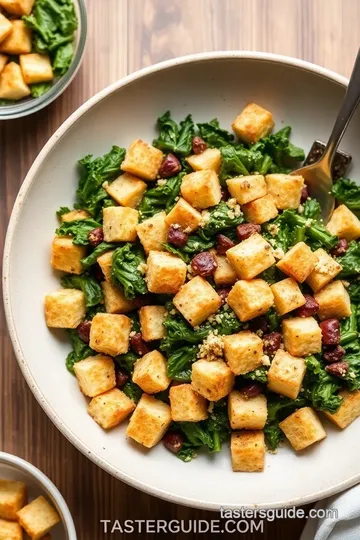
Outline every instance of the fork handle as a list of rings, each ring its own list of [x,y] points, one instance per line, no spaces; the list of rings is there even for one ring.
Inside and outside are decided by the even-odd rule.
[[[354,113],[359,103],[360,97],[360,48],[357,55],[357,56],[344,99],[342,103],[341,108],[321,160],[324,164],[325,162],[330,171],[331,169],[332,162],[339,144],[343,136],[348,124]]]

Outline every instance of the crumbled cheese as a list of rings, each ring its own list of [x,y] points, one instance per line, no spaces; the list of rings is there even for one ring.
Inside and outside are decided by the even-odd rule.
[[[214,408],[215,402],[212,401],[210,402],[209,403],[207,411],[211,414],[213,412]]]
[[[177,310],[173,309],[170,311],[170,315],[176,315],[176,311]]]
[[[269,239],[269,241],[268,241],[273,247],[276,246],[276,240],[274,239]]]
[[[228,218],[230,219],[234,219],[235,217],[235,215],[233,211],[231,210],[230,209],[227,213]]]
[[[264,354],[261,359],[263,365],[265,366],[269,366],[270,364],[270,359],[268,355]]]
[[[131,331],[129,335],[130,337],[130,338],[136,335],[136,332],[135,331]]]
[[[274,237],[278,234],[279,230],[279,226],[275,224],[269,224],[267,228],[268,232]]]
[[[310,228],[312,224],[312,218],[311,220],[310,218],[306,220],[305,225],[308,229],[309,226]]]
[[[199,224],[201,228],[202,227],[203,227],[209,222],[210,218],[211,217],[209,212],[205,210],[205,211],[202,212],[202,216]]]
[[[215,335],[215,332],[210,332],[207,337],[202,343],[199,348],[199,351],[196,357],[200,359],[205,359],[209,361],[216,360],[223,356],[224,345],[222,336]]]
[[[109,183],[108,181],[104,181],[102,185],[103,188],[106,189],[108,187]]]
[[[141,262],[137,267],[137,269],[141,274],[145,274],[147,269],[147,264],[145,262]]]
[[[321,274],[328,275],[332,275],[336,272],[337,268],[337,263],[331,259],[330,259],[320,256],[318,261],[315,265],[314,270],[319,273]]]
[[[237,204],[237,200],[235,198],[231,198],[226,201],[226,205],[231,209],[234,209]]]
[[[264,333],[261,329],[257,329],[259,330],[256,330],[255,334],[256,332],[256,336],[257,335],[260,337],[262,337]]]
[[[275,249],[274,248],[273,253],[274,257],[279,260],[283,258],[285,254],[282,248],[279,247]]]
[[[181,225],[177,223],[173,223],[172,226],[173,229],[180,229],[181,227]]]
[[[192,228],[189,226],[185,228],[183,232],[186,234],[190,234],[192,232]]]
[[[344,286],[344,287],[348,288],[350,285],[350,283],[348,281],[344,280],[342,280],[342,282]]]
[[[161,178],[157,180],[157,184],[158,186],[162,186],[166,184],[168,182],[166,181],[168,180],[164,179]]]
[[[301,204],[299,204],[298,209],[297,209],[299,214],[302,214],[304,211],[304,206]]]
[[[234,208],[234,213],[235,217],[240,217],[242,214],[242,212],[239,204],[237,204]]]

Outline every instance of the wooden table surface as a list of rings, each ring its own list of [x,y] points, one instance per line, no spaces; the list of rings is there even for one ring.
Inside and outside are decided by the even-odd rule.
[[[65,119],[92,95],[114,81],[144,66],[178,56],[201,51],[239,49],[265,51],[298,57],[321,65],[348,76],[360,41],[360,0],[88,0],[88,40],[83,64],[74,82],[58,100],[47,108],[32,116],[0,123],[0,252],[2,252],[7,223],[18,190],[31,164],[43,145]],[[142,493],[120,482],[98,468],[71,445],[57,430],[46,416],[27,387],[16,362],[8,336],[3,315],[0,310],[0,449],[25,458],[43,470],[62,491],[74,517],[80,540],[98,540],[110,537],[121,538],[121,532],[105,536],[100,525],[100,519],[216,519],[216,514],[173,505]],[[265,524],[264,534],[257,533],[240,535],[247,539],[297,540],[305,521],[287,519]],[[24,275],[29,273],[24,256]]]

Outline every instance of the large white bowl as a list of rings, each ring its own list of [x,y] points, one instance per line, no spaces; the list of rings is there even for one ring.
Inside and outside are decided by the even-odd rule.
[[[277,455],[266,455],[266,471],[257,474],[232,472],[228,447],[220,455],[199,457],[188,465],[177,459],[160,445],[148,452],[125,439],[125,426],[106,433],[86,414],[86,401],[80,392],[75,379],[66,370],[64,362],[70,344],[63,333],[51,332],[46,328],[43,313],[43,296],[58,287],[60,282],[49,266],[50,243],[56,224],[55,212],[60,205],[71,205],[77,183],[76,160],[89,153],[102,154],[115,144],[125,147],[138,136],[151,142],[155,132],[154,120],[168,108],[178,120],[191,111],[196,121],[205,121],[217,116],[223,126],[229,128],[231,122],[248,101],[256,101],[274,113],[278,129],[285,124],[293,125],[293,141],[307,150],[315,138],[326,139],[329,134],[347,83],[346,79],[325,69],[299,60],[267,54],[250,52],[220,52],[191,56],[162,63],[133,74],[102,91],[77,110],[57,131],[39,154],[25,180],[17,198],[11,218],[5,247],[4,270],[4,289],[6,316],[12,341],[20,367],[33,393],[51,420],[72,443],[93,461],[110,473],[135,487],[173,502],[208,509],[247,506],[271,507],[307,503],[340,491],[360,481],[359,443],[360,439],[360,420],[341,433],[328,425],[328,438],[304,453],[297,454],[287,447],[281,448]],[[351,177],[360,178],[360,159],[357,154],[360,143],[360,121],[356,114],[341,146],[356,158]]]

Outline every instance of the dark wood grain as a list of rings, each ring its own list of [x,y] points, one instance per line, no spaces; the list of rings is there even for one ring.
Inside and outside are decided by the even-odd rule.
[[[360,40],[360,0],[92,0],[88,0],[89,36],[83,65],[74,82],[60,98],[46,109],[32,116],[0,124],[0,248],[2,252],[7,223],[17,192],[34,158],[56,128],[80,105],[96,92],[117,79],[144,66],[177,56],[206,50],[229,49],[261,50],[295,56],[323,65],[345,75],[349,74]],[[98,540],[109,537],[104,535],[100,526],[100,519],[215,519],[215,514],[176,506],[141,493],[109,476],[84,457],[57,431],[35,400],[23,379],[13,354],[3,315],[0,312],[0,449],[23,457],[42,469],[58,486],[66,498],[74,517],[80,540]],[[241,535],[247,539],[297,540],[304,524],[303,520],[278,520],[265,525],[264,535],[258,533]],[[120,538],[122,533],[114,533],[111,537]]]

